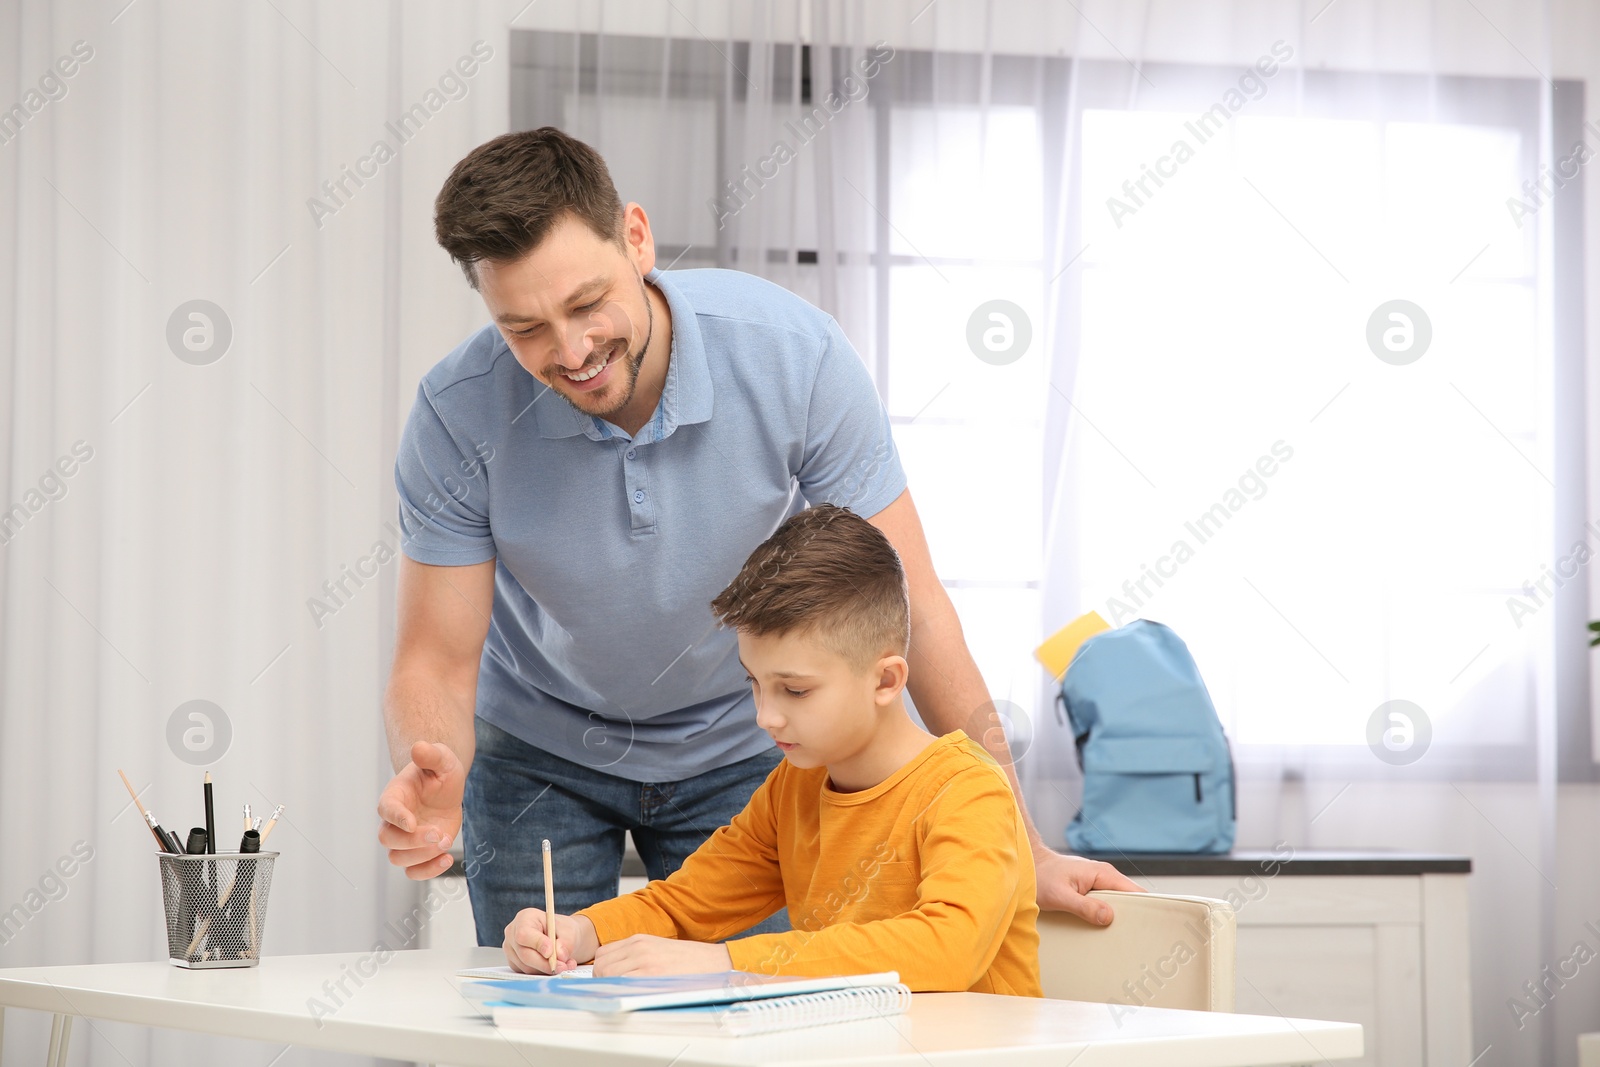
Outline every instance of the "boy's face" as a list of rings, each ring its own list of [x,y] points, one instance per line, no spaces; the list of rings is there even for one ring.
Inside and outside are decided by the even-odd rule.
[[[886,655],[861,670],[805,632],[757,636],[739,632],[740,659],[751,682],[757,709],[757,724],[768,732],[791,763],[802,768],[835,765],[855,758],[873,742],[885,717],[880,712],[896,704],[903,685],[904,671],[883,670],[892,661],[905,662],[900,656]]]

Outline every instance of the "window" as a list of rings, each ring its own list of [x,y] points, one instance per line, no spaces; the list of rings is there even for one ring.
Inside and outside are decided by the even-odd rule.
[[[1242,762],[1314,759],[1352,774],[1377,769],[1365,752],[1368,720],[1385,700],[1407,699],[1425,710],[1440,772],[1532,768],[1537,627],[1519,627],[1507,604],[1550,558],[1558,481],[1575,494],[1572,467],[1555,461],[1550,384],[1540,360],[1535,226],[1516,226],[1506,202],[1533,170],[1539,101],[1527,82],[1499,94],[1467,78],[1440,86],[1441,114],[1386,113],[1343,99],[1307,74],[1309,106],[1246,109],[1198,146],[1192,124],[1208,97],[1196,92],[1192,108],[1081,111],[1081,324],[1072,399],[1093,423],[1072,433],[1065,480],[1078,523],[1073,598],[1117,623],[1136,614],[1171,624],[1192,649]],[[1384,361],[1367,342],[1372,320],[1399,345],[1430,334],[1420,359]],[[1422,311],[1392,318],[1382,309],[1402,298]],[[1138,181],[1164,155],[1165,181]],[[1196,149],[1180,163],[1170,153],[1180,137]]]
[[[1364,746],[1368,719],[1384,700],[1408,699],[1425,709],[1443,773],[1523,774],[1531,769],[1537,626],[1518,628],[1506,604],[1547,566],[1563,514],[1582,512],[1581,354],[1581,251],[1557,225],[1556,284],[1538,274],[1537,225],[1516,225],[1506,203],[1536,171],[1541,85],[1531,80],[1283,70],[1224,121],[1193,125],[1238,79],[1233,69],[1164,66],[1130,99],[1128,67],[1111,61],[899,51],[831,131],[832,196],[818,189],[819,148],[809,143],[725,230],[707,208],[741,160],[754,164],[815,99],[812,47],[514,32],[513,125],[559,124],[598,146],[625,196],[649,205],[663,262],[754,270],[828,307],[819,251],[832,239],[838,276],[832,307],[878,381],[935,557],[990,691],[1021,730],[1049,715],[1054,688],[1030,654],[1046,632],[1093,608],[1115,623],[1138,615],[1171,624],[1193,649],[1242,764],[1314,757],[1322,766],[1381,771]],[[1586,650],[1581,623],[1556,647],[1567,772],[1589,776]],[[1013,303],[1032,338],[1020,358],[997,365],[975,357],[968,330],[990,300]],[[1582,86],[1556,85],[1556,144],[1579,140]],[[1542,284],[1552,289],[1558,341],[1553,370],[1540,357]],[[1381,360],[1366,337],[1380,344],[1428,335],[1421,358]],[[1573,182],[1547,211],[1573,212],[1580,187]],[[859,53],[834,50],[836,76]]]
[[[888,107],[889,204],[879,206],[891,220],[885,401],[937,568],[962,619],[968,643],[990,691],[1011,727],[1035,713],[1039,669],[1030,652],[1038,644],[1041,614],[1043,423],[1048,358],[1034,325],[1042,322],[1043,204],[1037,112],[1033,107],[1001,106],[984,111],[969,105],[898,104]],[[981,362],[968,345],[968,323],[977,308],[999,298],[1021,307],[1031,337],[1020,357],[999,366]],[[997,323],[1014,334],[1005,341],[1020,347],[1014,321]]]

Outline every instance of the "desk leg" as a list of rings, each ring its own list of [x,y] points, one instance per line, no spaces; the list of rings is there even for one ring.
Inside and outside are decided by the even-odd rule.
[[[68,1047],[73,1016],[64,1014],[55,1014],[52,1020],[51,1038],[45,1067],[64,1067],[67,1061]]]

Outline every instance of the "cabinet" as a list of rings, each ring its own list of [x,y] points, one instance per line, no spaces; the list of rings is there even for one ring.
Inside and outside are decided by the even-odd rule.
[[[1165,855],[1096,855],[1151,890],[1226,899],[1235,905],[1238,935],[1236,1008],[1237,1012],[1357,1022],[1365,1027],[1367,1053],[1360,1063],[1377,1067],[1459,1067],[1472,1061],[1467,884],[1472,862],[1467,857],[1396,853],[1283,851],[1241,851],[1219,856]]]

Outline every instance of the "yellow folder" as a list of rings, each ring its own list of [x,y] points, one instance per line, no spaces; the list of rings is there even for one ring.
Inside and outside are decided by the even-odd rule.
[[[1076,653],[1083,643],[1096,634],[1112,628],[1096,611],[1090,611],[1060,629],[1035,649],[1034,655],[1052,674],[1058,681],[1062,678]]]

